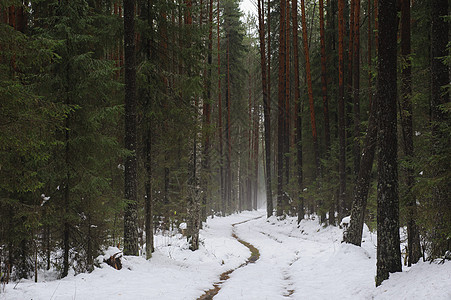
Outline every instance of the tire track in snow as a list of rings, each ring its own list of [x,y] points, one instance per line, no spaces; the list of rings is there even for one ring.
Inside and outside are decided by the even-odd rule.
[[[294,263],[300,259],[299,252],[301,251],[298,250],[294,251],[294,258],[290,261],[286,267],[281,267],[281,272],[283,280],[285,283],[283,287],[284,288],[283,297],[289,298],[293,295],[295,291],[294,287],[295,283],[292,279],[290,272],[290,269]],[[265,236],[273,241],[278,243],[279,244],[283,244],[283,238],[298,239],[298,237],[287,235],[285,235],[282,233],[279,234],[284,238],[277,237],[273,235],[263,231],[259,231],[259,233]]]
[[[219,281],[214,283],[212,289],[205,291],[205,293],[196,300],[206,300],[213,299],[214,296],[218,294],[224,283],[230,278],[230,274],[236,270],[245,266],[251,263],[255,263],[259,259],[260,255],[259,250],[251,244],[239,238],[236,234],[235,230],[235,226],[254,220],[262,218],[265,215],[261,215],[261,216],[253,218],[232,224],[233,229],[232,232],[232,236],[239,242],[248,248],[251,252],[250,257],[242,264],[236,268],[227,271],[222,273],[219,278]]]
[[[294,282],[291,278],[290,272],[289,270],[296,261],[299,260],[300,256],[298,256],[299,252],[300,251],[296,251],[295,254],[295,256],[288,265],[282,272],[284,276],[284,280],[287,281],[287,285],[285,287],[286,290],[283,296],[288,298],[291,297],[295,290],[293,287],[295,283]]]

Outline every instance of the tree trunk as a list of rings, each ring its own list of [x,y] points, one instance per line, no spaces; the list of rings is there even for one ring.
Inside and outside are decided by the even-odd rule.
[[[326,25],[327,29],[326,34],[326,47],[328,52],[326,52],[326,62],[329,67],[326,71],[328,71],[326,78],[326,83],[330,86],[336,79],[335,65],[338,65],[335,53],[336,51],[336,33],[335,26],[336,4],[336,0],[327,0],[327,5],[326,9],[327,13],[326,17]],[[330,189],[329,200],[329,225],[334,225],[336,224],[335,220],[336,204],[338,197],[334,197],[337,191],[334,191],[333,185]],[[331,161],[331,163],[328,167],[326,180],[329,182],[333,181],[331,174],[332,169],[335,168],[335,164]],[[330,125],[331,121],[329,115],[328,117],[329,112],[324,116],[325,120],[325,130],[327,127],[327,123],[330,127],[334,128],[335,127]],[[330,137],[331,133],[329,128],[329,148],[326,147],[326,159],[329,159],[331,154],[330,151]],[[336,119],[336,112],[332,112],[333,121]]]
[[[217,33],[218,67],[218,122],[219,144],[219,158],[220,172],[219,177],[220,175],[220,198],[222,206],[222,215],[225,216],[226,210],[226,203],[224,195],[224,181],[223,158],[223,139],[222,116],[222,101],[221,76],[220,43],[220,0],[217,0]]]
[[[396,0],[379,0],[379,16],[380,26],[379,30],[377,96],[377,103],[379,107],[378,122],[378,143],[379,147],[377,208],[377,264],[376,287],[389,277],[389,273],[397,272],[402,270],[401,265],[399,226],[398,174],[397,169],[397,109],[396,105],[397,87],[397,19]]]
[[[231,209],[232,195],[232,183],[231,160],[231,151],[232,147],[231,138],[231,97],[230,93],[231,89],[230,70],[230,37],[228,33],[227,40],[227,80],[226,97],[227,115],[226,124],[227,146],[226,173],[226,201],[228,209]]]
[[[433,143],[432,148],[432,155],[436,157],[440,156],[449,151],[449,135],[445,129],[449,124],[449,112],[444,107],[449,104],[449,89],[445,86],[449,84],[449,71],[448,66],[442,59],[449,56],[449,51],[447,50],[449,25],[447,21],[449,1],[445,0],[433,0],[431,7],[431,111],[432,139]],[[437,211],[435,215],[435,224],[432,235],[433,239],[431,254],[433,258],[444,255],[445,251],[450,250],[449,236],[446,231],[446,225],[448,221],[444,212],[440,211],[441,207],[446,207],[449,203],[450,196],[449,189],[436,183],[432,186],[434,198],[432,205]],[[448,170],[446,164],[441,164],[434,169],[431,175],[436,178],[443,178]]]
[[[252,172],[253,153],[252,149],[253,149],[252,145],[253,141],[252,136],[252,100],[251,75],[249,72],[248,81],[249,88],[248,111],[248,149],[249,153],[248,158],[248,188],[247,207],[250,211],[252,208],[252,199],[253,187]],[[250,66],[250,55],[248,58],[248,63]]]
[[[327,79],[327,69],[326,67],[327,63],[326,48],[325,37],[324,14],[324,7],[323,0],[320,0],[319,3],[320,30],[321,59],[321,74],[322,96],[323,102],[324,124],[325,143],[326,149],[326,156],[330,150],[330,132],[329,113],[328,102]]]
[[[291,118],[290,97],[290,81],[291,79],[290,66],[290,7],[289,0],[285,0],[286,7],[285,16],[286,25],[285,30],[285,94],[285,110],[284,135],[283,144],[284,142],[285,164],[285,169],[284,167],[285,175],[285,183],[287,187],[289,185],[290,167],[290,123]]]
[[[152,177],[152,165],[151,144],[152,132],[150,127],[147,131],[145,139],[146,143],[145,154],[145,164],[147,179],[146,177],[145,190],[146,194],[145,205],[145,221],[146,243],[146,259],[150,259],[154,250],[153,237],[153,228],[152,224],[153,214],[152,208],[153,204],[152,199],[152,187],[151,183]],[[152,126],[150,121],[149,127]]]
[[[372,9],[372,4],[371,0],[368,0],[368,13],[367,11],[368,17],[368,59],[367,57],[368,63],[368,98],[370,110],[371,112],[372,101],[373,97],[372,82],[372,33],[373,35],[372,28],[372,17],[371,13]]]
[[[348,21],[346,25],[348,29],[349,36],[348,37],[347,62],[347,72],[344,77],[345,85],[345,117],[346,123],[345,127],[346,139],[346,151],[353,148],[353,92],[353,62],[354,40],[354,24],[355,0],[350,0],[349,7],[347,1],[345,4],[345,13],[347,8],[349,8],[349,17]],[[348,165],[346,170],[347,174],[353,174],[356,178],[358,170],[354,168],[353,169]]]
[[[360,168],[359,166],[360,162],[360,0],[354,0],[354,40],[353,63],[353,101],[354,123],[354,141],[353,146],[354,166],[355,174],[358,175]]]
[[[283,167],[284,149],[283,145],[284,141],[284,136],[285,108],[285,86],[286,74],[285,69],[286,65],[285,60],[286,57],[285,52],[285,36],[286,38],[285,29],[286,23],[285,18],[286,0],[280,0],[279,44],[279,48],[278,93],[278,135],[277,148],[278,146],[277,155],[277,215],[280,216],[284,213],[284,209],[283,180]]]
[[[403,138],[404,153],[409,166],[405,170],[407,176],[406,181],[407,213],[408,252],[408,266],[417,263],[421,256],[420,241],[418,227],[416,223],[416,214],[417,210],[415,194],[412,192],[414,185],[414,168],[411,166],[414,154],[413,141],[413,121],[412,99],[411,101],[412,94],[411,57],[411,44],[410,40],[411,36],[410,23],[410,0],[402,0],[401,7],[401,58],[404,65],[401,74],[401,109],[400,113]]]
[[[263,0],[257,0],[258,10],[260,51],[260,61],[262,77],[263,108],[264,110],[264,128],[265,150],[266,175],[265,180],[267,208],[267,217],[270,217],[272,215],[273,207],[272,199],[271,182],[271,143],[270,120],[270,112],[269,107],[270,105],[268,91],[269,84],[267,81],[267,69],[265,45],[265,37],[264,14],[264,4]]]
[[[66,178],[66,185],[64,191],[64,210],[63,249],[63,266],[62,279],[68,275],[69,267],[70,236],[69,212],[70,210],[70,198],[71,178],[70,167],[71,151],[70,144],[71,114],[66,118],[65,125],[66,126],[65,133],[65,156]],[[66,81],[67,83],[71,82],[71,65],[68,63],[66,71]],[[71,100],[69,94],[68,86],[66,84],[66,96],[67,94],[66,103],[67,105],[71,105]],[[70,41],[66,40],[66,44]]]
[[[265,138],[266,176],[267,216],[271,216],[273,212],[272,183],[271,156],[271,146],[272,148],[271,139],[271,30],[270,32],[271,24],[271,18],[270,1],[268,0],[267,3],[268,37],[268,48],[267,63],[268,67],[267,78],[267,102],[264,106],[264,118]]]
[[[320,161],[318,140],[317,135],[315,115],[313,93],[312,80],[311,75],[309,53],[309,49],[307,35],[307,26],[306,21],[304,0],[301,0],[301,10],[302,14],[301,16],[303,39],[304,50],[306,65],[306,71],[308,90],[309,103],[313,142],[315,160],[316,172],[315,177],[321,174],[321,168]]]
[[[124,195],[127,202],[124,211],[124,255],[138,255],[137,200],[137,164],[136,151],[137,147],[136,130],[137,123],[136,116],[136,69],[135,46],[135,27],[134,23],[135,11],[135,0],[124,0],[124,38],[125,60],[125,148],[132,153],[126,158],[125,165],[125,190]]]
[[[338,109],[338,124],[339,146],[339,200],[338,198],[339,206],[339,221],[347,214],[346,201],[346,147],[345,114],[344,91],[344,62],[343,58],[344,52],[343,46],[344,42],[344,0],[338,0],[338,27],[339,31],[338,33],[339,63],[338,67],[339,71],[339,86]]]
[[[206,99],[204,99],[203,110],[203,117],[204,124],[203,129],[204,137],[203,158],[202,162],[203,176],[203,192],[202,199],[201,220],[206,222],[207,210],[207,197],[210,197],[209,185],[210,181],[210,137],[211,115],[211,87],[212,65],[212,56],[213,34],[213,0],[209,0],[209,14],[208,18],[209,34],[208,46],[207,63],[207,71],[206,88],[207,90]]]
[[[253,189],[253,195],[252,208],[256,210],[257,210],[258,192],[258,186],[259,158],[259,126],[259,117],[260,119],[259,112],[259,106],[257,103],[256,98],[254,101],[254,157],[254,175],[253,182],[254,180]]]
[[[297,210],[298,220],[298,224],[304,217],[305,212],[304,208],[303,187],[303,175],[302,152],[302,105],[300,97],[300,89],[299,66],[299,58],[298,35],[298,15],[297,0],[292,0],[292,15],[293,37],[294,58],[295,94],[295,108],[296,140],[296,153],[297,167],[296,172],[298,189]]]
[[[377,140],[377,111],[378,107],[377,104],[373,104],[370,109],[370,114],[368,123],[367,133],[363,150],[361,157],[359,173],[356,182],[354,193],[354,198],[352,206],[350,223],[348,228],[344,233],[343,240],[345,242],[353,244],[357,246],[361,246],[362,235],[364,222],[364,218],[368,196],[368,192],[371,178],[371,174]]]

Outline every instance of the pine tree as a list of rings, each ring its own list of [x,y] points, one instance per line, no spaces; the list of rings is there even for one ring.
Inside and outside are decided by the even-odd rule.
[[[412,167],[412,161],[414,153],[413,142],[413,120],[412,95],[411,56],[411,48],[410,41],[411,37],[410,26],[410,0],[403,0],[401,4],[401,59],[403,64],[401,74],[401,80],[400,111],[404,153],[406,157],[407,164],[411,165],[405,169],[406,173],[406,191],[408,215],[407,218],[408,246],[408,265],[418,262],[421,256],[420,241],[418,227],[416,223],[417,214],[416,199],[412,191],[414,187],[414,170]]]
[[[377,94],[379,108],[378,117],[378,145],[379,149],[378,172],[377,219],[377,228],[378,234],[376,287],[389,277],[389,273],[402,271],[401,262],[399,228],[399,215],[397,145],[397,116],[396,97],[397,93],[396,74],[397,59],[396,38],[397,19],[396,14],[396,0],[379,0],[378,7],[380,24],[379,28]]]
[[[135,41],[135,0],[124,0],[124,38],[125,60],[125,148],[131,153],[126,157],[125,168],[125,190],[124,195],[127,202],[124,212],[124,255],[138,255],[137,200],[137,161],[136,152],[137,148],[136,123],[136,72]]]
[[[344,45],[344,0],[338,0],[338,54],[339,58],[338,69],[339,74],[338,97],[338,125],[339,147],[339,184],[338,203],[339,201],[338,209],[339,213],[338,217],[340,221],[347,213],[346,204],[346,154],[345,113],[344,86],[344,57],[343,59],[344,51],[343,47]]]

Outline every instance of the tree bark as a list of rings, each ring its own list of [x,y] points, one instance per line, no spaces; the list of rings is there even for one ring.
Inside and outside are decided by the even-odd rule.
[[[330,150],[330,132],[329,113],[328,102],[327,79],[327,63],[326,48],[325,37],[324,14],[324,7],[323,0],[320,0],[319,3],[320,31],[320,35],[321,57],[321,75],[322,95],[323,103],[324,125],[324,134],[325,140],[326,154],[328,154]]]
[[[411,52],[410,5],[410,0],[401,0],[401,59],[403,64],[401,75],[401,109],[400,113],[403,136],[404,153],[409,166],[405,170],[407,176],[406,181],[407,213],[408,254],[408,266],[417,263],[421,256],[420,241],[418,227],[416,223],[416,217],[417,211],[415,194],[412,192],[414,185],[414,168],[411,166],[414,155],[413,136],[413,123],[412,94],[411,57],[410,59]]]
[[[272,214],[273,210],[272,196],[271,179],[271,143],[270,120],[270,105],[268,92],[269,84],[267,81],[267,69],[269,73],[269,69],[267,67],[265,45],[265,36],[264,13],[264,0],[257,0],[258,8],[259,31],[260,51],[260,61],[262,77],[263,108],[264,112],[264,128],[265,150],[265,155],[266,175],[265,180],[267,208],[267,215],[268,219]],[[269,17],[269,10],[268,15]]]
[[[297,210],[298,220],[298,224],[304,217],[305,212],[304,208],[303,187],[303,175],[302,152],[302,105],[300,97],[300,89],[299,66],[299,58],[298,35],[298,15],[297,0],[292,0],[292,15],[293,37],[294,58],[295,94],[295,108],[296,140],[296,154],[297,166],[296,172],[298,189]]]
[[[338,217],[340,221],[347,213],[346,202],[346,147],[345,114],[344,91],[344,61],[343,57],[344,53],[343,45],[344,41],[344,0],[338,0],[338,45],[339,63],[338,67],[339,71],[339,85],[338,108],[338,124],[339,146],[339,197],[338,201],[339,207],[338,206],[339,215]]]
[[[259,155],[259,117],[260,119],[259,112],[259,106],[257,103],[256,98],[254,101],[254,146],[253,144],[254,150],[254,172],[253,195],[252,208],[256,210],[257,210],[258,186],[258,178],[259,166],[258,161]]]
[[[301,0],[301,12],[302,32],[303,38],[304,52],[306,64],[306,72],[308,89],[308,93],[310,112],[310,116],[312,131],[313,143],[315,162],[316,170],[315,177],[321,174],[321,169],[319,152],[319,148],[317,134],[315,112],[314,105],[313,92],[313,88],[312,83],[310,62],[309,53],[309,48],[307,36],[307,29],[304,0]]]
[[[283,165],[284,149],[283,144],[284,140],[284,136],[285,108],[284,109],[285,101],[285,86],[286,74],[285,69],[286,65],[285,60],[285,36],[286,38],[285,29],[286,23],[285,18],[286,0],[280,0],[280,11],[279,34],[279,48],[278,93],[278,139],[277,143],[278,147],[277,154],[277,215],[280,216],[284,213],[284,209],[283,178]]]
[[[125,162],[125,190],[124,195],[127,202],[124,211],[124,255],[138,255],[137,201],[137,164],[136,151],[137,147],[136,130],[136,68],[135,45],[135,27],[134,23],[135,11],[135,0],[124,0],[124,38],[125,60],[125,147],[130,153]]]
[[[354,38],[353,65],[353,101],[354,123],[353,155],[354,157],[354,167],[355,173],[357,176],[360,169],[359,165],[360,163],[360,0],[354,0]]]
[[[368,34],[368,59],[367,57],[368,63],[368,98],[370,110],[371,112],[372,101],[373,97],[372,82],[372,33],[373,35],[372,28],[372,17],[371,13],[372,9],[372,4],[371,0],[368,0]]]
[[[362,235],[364,222],[364,218],[368,196],[368,192],[371,178],[371,174],[377,140],[377,104],[373,104],[370,109],[370,114],[368,123],[367,133],[364,146],[361,157],[359,173],[356,182],[354,193],[354,198],[352,206],[350,223],[348,228],[344,233],[343,240],[345,242],[353,244],[357,246],[361,246]]]
[[[231,91],[230,68],[230,37],[228,32],[227,41],[227,71],[226,80],[227,78],[226,99],[227,114],[226,123],[227,149],[226,170],[226,201],[228,209],[231,209],[232,199],[232,183],[231,160],[232,145],[231,140],[231,97],[230,93]]]
[[[448,10],[449,2],[446,0],[433,0],[431,6],[431,114],[432,136],[433,145],[431,154],[437,158],[450,149],[449,136],[446,129],[447,123],[449,127],[449,113],[445,110],[444,106],[449,105],[449,89],[445,86],[449,84],[449,70],[448,66],[442,59],[449,56],[449,51],[447,50],[448,40],[449,24],[446,18],[449,15]],[[449,205],[450,194],[449,190],[436,183],[432,186],[434,198],[431,204],[436,209],[435,218],[435,225],[432,233],[433,239],[432,248],[430,253],[432,258],[438,257],[444,255],[445,251],[450,250],[450,242],[445,229],[448,221],[444,212],[439,210],[443,207]],[[438,165],[432,172],[431,176],[438,178],[444,178],[449,166],[449,161],[448,165],[444,164]]]
[[[380,26],[379,30],[377,96],[377,102],[379,107],[378,120],[378,145],[380,150],[378,163],[377,226],[378,235],[377,240],[377,264],[376,287],[389,277],[389,273],[402,271],[401,264],[399,228],[398,174],[397,169],[397,109],[396,105],[397,89],[397,19],[396,0],[379,0],[379,18]]]
[[[207,90],[206,97],[203,104],[203,127],[204,139],[202,167],[203,171],[202,177],[203,183],[202,205],[201,212],[201,220],[206,222],[207,210],[207,197],[210,197],[209,187],[210,179],[210,137],[211,115],[211,87],[212,65],[212,57],[213,35],[213,0],[210,0],[209,3],[208,24],[209,28],[208,51],[207,58],[207,67],[206,90]]]
[[[219,144],[219,155],[220,175],[219,173],[220,179],[220,197],[222,208],[222,215],[225,216],[226,210],[226,203],[224,195],[224,181],[223,158],[223,139],[222,116],[222,101],[221,76],[220,43],[220,0],[217,0],[217,33],[218,67],[218,122]]]
[[[284,137],[283,142],[284,146],[285,160],[285,165],[284,169],[285,173],[285,183],[287,187],[289,183],[290,171],[290,131],[291,133],[290,126],[291,121],[290,95],[291,97],[290,88],[291,75],[290,70],[290,26],[290,7],[289,0],[285,0],[286,7],[285,14],[286,27],[285,28],[285,112],[284,133],[283,131]]]
[[[151,139],[152,135],[151,128],[149,128],[146,133],[146,137],[145,160],[146,175],[147,175],[145,186],[146,197],[145,202],[145,221],[146,243],[146,259],[150,259],[154,250],[153,237],[153,229],[152,222],[153,216],[152,205],[153,207],[152,198],[152,187],[151,183],[152,177],[152,166],[151,143]]]

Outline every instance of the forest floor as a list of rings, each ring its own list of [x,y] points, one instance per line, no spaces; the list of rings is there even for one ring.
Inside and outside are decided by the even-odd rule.
[[[206,292],[213,289],[218,290],[213,299],[271,299],[451,299],[451,261],[443,264],[421,262],[410,268],[403,266],[403,272],[393,274],[377,289],[374,285],[376,266],[376,234],[369,232],[365,225],[364,240],[361,247],[341,243],[342,231],[339,227],[321,227],[316,220],[304,220],[298,225],[295,217],[279,220],[274,217],[266,220],[265,211],[252,211],[208,220],[201,232],[201,245],[198,251],[190,251],[186,239],[179,234],[155,235],[156,250],[149,262],[142,257],[123,257],[123,270],[116,270],[103,263],[91,273],[71,274],[63,279],[55,279],[56,272],[39,273],[37,284],[31,279],[9,284],[0,289],[0,299],[160,299],[197,299],[203,295],[205,299],[210,299]],[[111,247],[99,261],[120,250]]]

